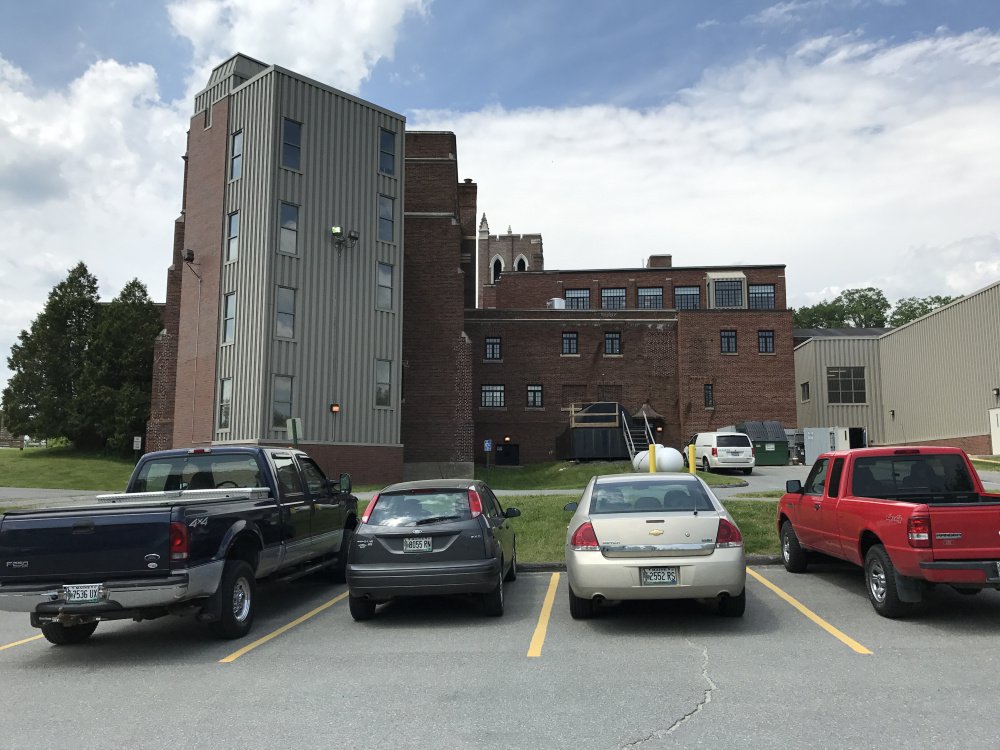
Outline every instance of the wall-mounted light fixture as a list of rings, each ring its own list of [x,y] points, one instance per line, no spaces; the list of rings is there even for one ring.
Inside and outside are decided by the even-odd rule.
[[[339,403],[331,403],[329,407],[329,411],[333,414],[337,414],[341,411],[341,407]]]
[[[359,232],[356,230],[350,230],[345,235],[342,227],[338,226],[331,226],[331,234],[339,254],[346,245],[350,250],[355,247],[359,239]]]
[[[1000,398],[1000,387],[995,387],[992,389],[992,393],[995,398]]]
[[[503,439],[504,443],[510,443],[511,441],[511,436],[507,435],[505,435]]]
[[[890,418],[893,419],[895,418],[895,411],[894,409],[890,409],[889,412]]]
[[[190,249],[186,249],[184,253],[184,261],[188,263],[194,262],[194,251]]]

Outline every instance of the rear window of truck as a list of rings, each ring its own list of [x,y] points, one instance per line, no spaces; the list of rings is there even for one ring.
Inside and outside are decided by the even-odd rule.
[[[855,496],[907,500],[923,497],[935,502],[968,502],[977,500],[978,496],[973,492],[973,482],[962,457],[954,454],[899,455],[858,458],[855,462],[852,481],[852,492]]]
[[[141,467],[131,492],[155,492],[202,489],[231,488],[253,488],[266,486],[255,458],[248,455],[228,455],[195,454],[186,456],[151,460]]]

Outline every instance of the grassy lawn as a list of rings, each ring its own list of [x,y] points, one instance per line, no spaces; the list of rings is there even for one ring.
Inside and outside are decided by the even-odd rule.
[[[779,498],[786,493],[781,490],[760,490],[758,491],[752,491],[736,493],[732,493],[727,497],[752,498]]]
[[[987,471],[1000,472],[1000,456],[990,456],[986,457],[982,457],[979,459],[973,459],[972,462],[975,468],[980,471]]]
[[[475,465],[475,478],[485,481],[494,489],[512,490],[529,489],[583,489],[594,475],[626,473],[634,471],[629,461],[606,462],[602,461],[592,462],[559,462],[514,466],[491,467],[488,471],[484,465]],[[738,485],[742,482],[741,475],[707,473],[699,471],[698,475],[710,486]]]
[[[22,450],[0,448],[0,484],[9,487],[96,490],[124,490],[134,465],[134,460],[113,458],[97,454],[83,453],[70,448],[29,448]]]

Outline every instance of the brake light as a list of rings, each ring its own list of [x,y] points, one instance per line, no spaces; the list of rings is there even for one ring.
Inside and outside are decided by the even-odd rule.
[[[368,504],[363,512],[361,519],[361,523],[366,524],[368,523],[371,514],[379,498],[379,494],[377,492]]]
[[[188,559],[189,553],[189,537],[188,528],[184,523],[175,521],[170,523],[169,544],[171,561],[183,561]]]
[[[571,538],[570,544],[573,550],[578,551],[598,551],[600,547],[597,537],[591,522],[587,521],[575,530]]]
[[[741,533],[737,527],[727,519],[721,517],[718,529],[716,543],[717,548],[741,547],[743,544],[743,539]]]
[[[752,457],[755,457],[755,447],[751,445],[751,453]]]
[[[482,501],[480,496],[477,491],[469,488],[468,493],[469,508],[473,519],[482,515]]]
[[[716,447],[712,447],[711,452],[713,457],[717,457],[718,455],[718,450]]]
[[[926,516],[915,516],[908,519],[907,526],[908,539],[911,547],[920,548],[931,548],[931,529],[930,518]]]

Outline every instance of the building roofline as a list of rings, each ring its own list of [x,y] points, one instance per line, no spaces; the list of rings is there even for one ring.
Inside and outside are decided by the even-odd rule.
[[[692,270],[715,271],[754,269],[785,269],[787,264],[764,264],[762,265],[736,265],[714,266],[684,266],[642,267],[587,268],[575,269],[560,269],[528,270],[516,273],[520,274],[547,274],[551,275],[560,274],[579,273],[636,272],[661,273],[679,270]],[[506,235],[498,235],[504,238],[517,235]]]
[[[991,290],[996,287],[1000,286],[1000,279],[982,288],[961,297],[903,325],[892,329],[878,338],[881,339],[885,338],[909,327],[925,319],[938,314],[950,308],[970,300]]]

